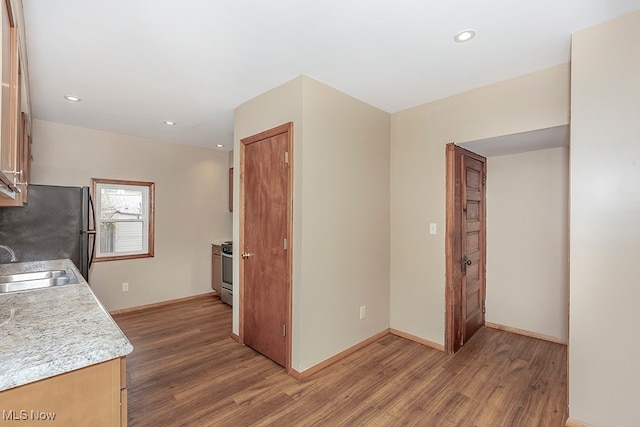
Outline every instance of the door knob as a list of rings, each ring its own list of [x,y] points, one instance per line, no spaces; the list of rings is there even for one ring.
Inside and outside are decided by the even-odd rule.
[[[469,266],[473,263],[472,262],[466,255],[462,258],[461,262],[461,266],[462,274],[465,275],[466,275],[467,270],[467,266]]]
[[[241,254],[241,256],[244,260],[245,259],[249,258],[251,255],[250,253],[244,252]]]

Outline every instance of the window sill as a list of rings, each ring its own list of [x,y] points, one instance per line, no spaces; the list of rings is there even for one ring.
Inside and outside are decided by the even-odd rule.
[[[145,258],[150,258],[154,257],[154,253],[147,253],[143,254],[134,254],[124,255],[110,256],[94,257],[93,262],[113,261],[120,260],[136,259]]]

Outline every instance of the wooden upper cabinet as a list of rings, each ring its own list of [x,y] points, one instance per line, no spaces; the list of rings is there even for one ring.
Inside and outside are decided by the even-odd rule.
[[[27,203],[28,199],[28,185],[30,181],[31,171],[31,143],[30,128],[26,113],[22,112],[20,113],[21,120],[18,137],[20,152],[19,159],[21,159],[22,179],[23,183],[22,186],[22,190],[20,193],[21,203]]]
[[[229,187],[228,193],[229,205],[229,211],[233,213],[233,168],[229,168],[229,183],[228,187]]]
[[[13,51],[12,46],[14,31],[12,15],[9,6],[6,2],[2,2],[2,18],[0,22],[0,39],[1,57],[2,63],[0,69],[1,88],[0,89],[0,181],[6,186],[10,186],[14,184],[15,178],[11,173],[15,168],[17,155],[16,151],[17,145],[10,137],[11,117],[11,86],[12,56]]]
[[[30,166],[30,114],[28,102],[28,85],[22,59],[24,53],[21,47],[19,30],[14,12],[16,7],[11,1],[3,1],[1,5],[2,11],[2,18],[0,22],[0,43],[2,64],[0,68],[2,84],[0,91],[0,206],[22,206],[27,200],[27,190]]]

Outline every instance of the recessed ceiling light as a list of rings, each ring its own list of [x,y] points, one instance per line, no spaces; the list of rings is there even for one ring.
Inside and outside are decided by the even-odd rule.
[[[64,98],[69,101],[72,102],[80,102],[81,100],[82,99],[78,97],[73,95],[65,95]]]
[[[176,125],[176,122],[172,121],[164,121],[163,123],[168,126],[172,126]]]
[[[221,148],[225,147],[224,146],[223,144],[217,144],[216,147]]]
[[[466,29],[457,33],[454,37],[454,41],[457,42],[461,43],[469,41],[475,37],[476,33],[474,30],[470,29]]]

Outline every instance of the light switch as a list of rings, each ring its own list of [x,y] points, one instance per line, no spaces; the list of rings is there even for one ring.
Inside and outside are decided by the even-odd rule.
[[[436,223],[430,223],[429,232],[430,235],[436,235],[437,233],[437,228]]]

